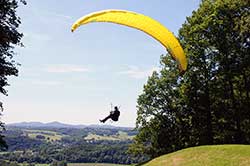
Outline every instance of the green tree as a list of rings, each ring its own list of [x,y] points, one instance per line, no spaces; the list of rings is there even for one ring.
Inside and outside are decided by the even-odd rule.
[[[19,32],[18,33],[18,28],[21,22],[19,17],[16,14],[16,10],[18,6],[18,1],[14,0],[1,0],[0,3],[0,91],[3,95],[7,95],[7,90],[4,88],[9,85],[7,79],[8,76],[17,76],[18,74],[17,64],[13,59],[13,55],[14,57],[15,53],[13,50],[16,45],[22,46],[21,39],[23,35]],[[2,135],[0,135],[0,148],[3,149],[7,148],[7,147]],[[0,123],[1,133],[3,129],[4,131],[4,125],[1,121]],[[1,105],[0,106],[0,110],[3,111],[3,108],[2,103],[0,100]],[[26,4],[27,3],[23,0],[19,0],[24,4]]]
[[[4,139],[4,136],[2,134],[3,131],[5,131],[5,127],[3,122],[0,121],[0,152],[2,150],[6,150],[8,147]],[[3,110],[2,102],[0,102],[0,117],[2,115],[1,112],[2,114]]]
[[[174,65],[175,63],[165,56],[161,60],[163,67],[161,71],[152,75],[145,86],[143,92],[138,99],[137,126],[139,133],[135,138],[135,142],[130,149],[133,152],[148,154],[153,157],[183,148],[191,146],[224,143],[250,143],[250,110],[249,90],[250,72],[250,52],[249,48],[250,44],[250,1],[242,0],[202,0],[198,10],[194,11],[190,17],[188,17],[179,32],[179,38],[187,54],[189,63],[188,70],[183,77],[179,77]]]
[[[203,0],[198,10],[194,12],[191,17],[188,17],[186,22],[180,30],[180,38],[188,53],[189,65],[189,70],[185,76],[186,91],[188,108],[195,113],[192,116],[192,124],[195,136],[198,144],[229,143],[249,143],[249,131],[248,129],[250,116],[249,107],[249,83],[250,77],[249,73],[250,67],[250,58],[249,51],[250,40],[249,38],[250,34],[249,30],[250,20],[250,1],[241,0],[237,1],[233,0]]]
[[[180,149],[184,146],[188,135],[188,131],[183,128],[189,128],[189,124],[185,114],[185,110],[182,108],[185,108],[181,95],[182,85],[183,80],[180,76],[175,62],[168,56],[162,56],[161,59],[162,68],[159,73],[155,72],[152,75],[148,80],[147,84],[144,87],[143,93],[139,97],[137,103],[137,109],[138,107],[137,115],[137,119],[136,123],[139,131],[138,135],[134,138],[134,144],[131,146],[129,151],[133,153],[143,153],[153,157]]]

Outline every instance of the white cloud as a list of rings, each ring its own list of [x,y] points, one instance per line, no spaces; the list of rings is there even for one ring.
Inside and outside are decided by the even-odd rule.
[[[73,19],[73,17],[66,15],[55,13],[54,14],[55,16],[63,18],[68,20]]]
[[[88,68],[77,65],[67,64],[57,64],[55,65],[50,65],[46,67],[45,71],[52,73],[65,73],[80,72],[90,72],[90,68],[89,70]]]
[[[27,41],[32,43],[33,42],[41,41],[42,42],[47,42],[53,39],[48,35],[46,34],[42,34],[30,32],[25,32],[24,35],[24,39],[27,40]]]
[[[30,82],[35,85],[48,86],[56,86],[62,83],[55,81],[44,81],[38,80],[34,80]]]
[[[62,14],[60,13],[49,11],[44,11],[44,13],[49,15],[53,17],[56,17],[67,20],[73,19],[71,16]]]
[[[129,66],[127,70],[119,72],[119,74],[126,75],[133,78],[138,79],[142,79],[147,77],[151,75],[152,75],[153,71],[159,71],[159,68],[157,67],[153,67],[149,69],[139,69],[139,67],[133,66]]]

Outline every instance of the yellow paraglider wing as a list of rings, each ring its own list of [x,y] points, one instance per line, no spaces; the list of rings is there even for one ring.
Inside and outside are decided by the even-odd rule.
[[[105,10],[97,12],[84,16],[75,22],[72,26],[71,30],[74,31],[81,25],[82,25],[93,22],[110,22],[127,26],[140,30],[148,34],[160,42],[167,50],[174,59],[178,62],[179,68],[183,73],[187,68],[187,60],[183,50],[180,44],[173,34],[166,28],[161,24],[155,20],[147,16],[137,13],[129,11],[121,10]]]

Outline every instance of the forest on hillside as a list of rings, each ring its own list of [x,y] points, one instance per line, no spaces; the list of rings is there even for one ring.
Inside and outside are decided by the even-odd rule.
[[[38,163],[49,164],[55,161],[64,161],[70,163],[109,163],[128,164],[141,162],[147,159],[147,157],[143,155],[138,155],[134,156],[127,153],[128,147],[132,142],[132,139],[137,132],[131,129],[130,130],[124,129],[125,130],[120,129],[84,128],[80,129],[76,128],[42,128],[8,127],[6,132],[4,133],[6,137],[5,139],[9,147],[7,152],[0,152],[0,160],[14,161],[18,163]]]

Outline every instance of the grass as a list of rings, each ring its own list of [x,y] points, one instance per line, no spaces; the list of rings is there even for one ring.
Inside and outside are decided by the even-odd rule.
[[[89,133],[88,136],[87,136],[83,139],[88,140],[109,140],[113,141],[128,140],[132,140],[134,136],[127,136],[129,135],[125,132],[119,131],[118,134],[109,136],[103,136],[95,134]]]
[[[142,166],[250,166],[250,145],[217,145],[215,146],[202,146],[184,149],[176,152],[161,156],[152,160]]]
[[[64,136],[60,135],[51,135],[43,134],[39,133],[41,134],[37,133],[30,133],[27,135],[31,138],[36,139],[37,136],[40,135],[44,136],[46,138],[44,140],[54,141],[61,140],[61,138]]]
[[[36,139],[36,138],[37,135],[41,135],[45,137],[45,140],[50,141],[54,141],[61,140],[61,138],[65,135],[58,134],[57,132],[44,130],[32,130],[26,129],[28,130],[23,130],[27,133],[28,137],[35,139]]]
[[[211,146],[202,146],[184,149],[179,151],[161,156],[150,161],[142,165],[143,166],[250,166],[250,145],[215,145]],[[96,163],[69,163],[68,166],[129,166],[127,165],[112,164]],[[49,166],[46,164],[38,164],[35,166]]]

